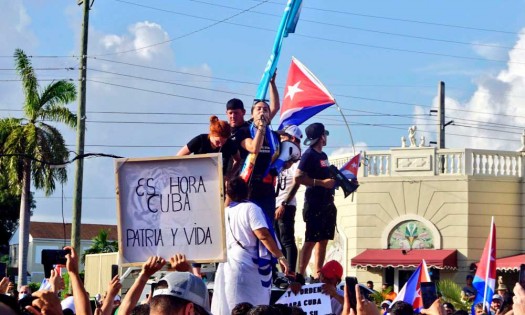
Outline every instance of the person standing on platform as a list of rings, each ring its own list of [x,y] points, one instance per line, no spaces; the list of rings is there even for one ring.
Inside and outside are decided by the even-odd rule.
[[[300,254],[299,263],[299,271],[296,280],[300,282],[304,282],[304,275],[315,246],[315,256],[314,277],[318,278],[318,274],[324,263],[327,244],[329,240],[333,239],[335,231],[337,210],[334,204],[334,192],[335,180],[330,177],[328,156],[322,151],[323,147],[327,145],[327,138],[329,134],[324,125],[320,123],[314,123],[305,128],[306,138],[304,144],[310,146],[302,155],[295,178],[296,183],[307,186],[305,194],[305,201],[303,211],[303,218],[306,224],[305,237],[305,241]]]
[[[303,135],[300,129],[294,125],[290,125],[279,131],[281,139],[281,147],[284,147],[284,142],[287,141],[295,145],[298,149],[299,155],[293,157],[285,163],[283,169],[279,175],[276,186],[277,196],[276,200],[275,221],[275,228],[277,236],[283,248],[283,251],[290,264],[290,271],[295,272],[297,261],[297,257],[298,253],[295,241],[295,231],[294,231],[296,207],[296,199],[295,195],[300,185],[296,183],[294,179],[300,157],[300,142]]]

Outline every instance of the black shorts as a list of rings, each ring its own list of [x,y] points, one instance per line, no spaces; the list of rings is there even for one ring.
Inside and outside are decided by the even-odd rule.
[[[334,204],[331,202],[324,205],[305,203],[303,210],[303,218],[306,224],[305,237],[305,242],[316,242],[324,240],[332,240],[334,237],[336,222],[337,210]]]

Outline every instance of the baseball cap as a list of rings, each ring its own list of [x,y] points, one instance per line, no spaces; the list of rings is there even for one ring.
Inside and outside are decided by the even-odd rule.
[[[303,136],[303,134],[299,127],[295,125],[289,125],[278,131],[279,134],[287,134],[294,137],[298,139],[301,139]]]
[[[304,142],[305,145],[311,145],[315,144],[320,137],[324,134],[329,136],[329,132],[327,131],[322,123],[314,123],[305,128],[306,136],[306,138]]]
[[[391,306],[392,302],[388,300],[385,300],[381,302],[380,306],[382,307],[384,307],[382,306],[386,304],[387,308]]]
[[[240,99],[234,98],[232,98],[227,102],[226,107],[227,110],[244,109],[244,107],[243,103]]]
[[[153,297],[163,295],[167,295],[172,296],[189,301],[201,307],[210,314],[209,294],[206,286],[202,280],[189,272],[172,272],[163,277],[159,282],[165,281],[169,287],[165,288],[157,289],[153,292]]]
[[[503,300],[502,296],[498,294],[494,294],[492,298],[492,300],[498,300],[503,301]]]
[[[334,260],[332,260],[328,262],[321,268],[320,272],[324,277],[331,278],[341,279],[343,274],[343,268],[340,263]]]

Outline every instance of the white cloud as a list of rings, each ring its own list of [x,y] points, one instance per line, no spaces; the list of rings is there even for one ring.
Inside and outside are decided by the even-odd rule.
[[[330,154],[329,159],[333,159],[352,156],[354,155],[354,151],[352,146],[348,144],[348,146],[341,147],[334,149],[332,153]],[[368,146],[366,142],[359,142],[355,143],[355,150],[356,154],[360,152],[361,151],[366,151],[368,150]]]
[[[30,29],[31,23],[31,19],[28,15],[21,1],[5,1],[2,6],[2,17],[0,20],[0,28],[2,31],[2,45],[0,45],[0,55],[11,55],[14,51],[11,47],[18,47],[25,50],[31,50],[36,46],[37,42],[35,35]]]
[[[463,102],[446,97],[446,112],[447,120],[454,120],[456,125],[446,127],[446,146],[450,148],[472,148],[502,150],[517,150],[521,145],[520,141],[525,113],[525,106],[521,106],[525,98],[525,30],[523,28],[514,47],[509,53],[509,59],[506,69],[501,70],[497,75],[480,77],[476,82],[477,88],[468,100]],[[423,113],[424,109],[416,107],[414,113],[419,114]],[[426,136],[436,139],[436,135],[427,133]],[[425,122],[420,119],[415,119],[416,124]],[[437,108],[437,99],[434,99],[434,108]]]
[[[472,48],[474,52],[482,57],[489,59],[493,59],[497,60],[504,59],[506,56],[506,50],[502,48],[496,47],[497,46],[501,46],[497,43],[475,42],[473,43],[472,44]]]

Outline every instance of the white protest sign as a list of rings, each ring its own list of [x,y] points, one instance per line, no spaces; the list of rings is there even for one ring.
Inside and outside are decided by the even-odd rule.
[[[205,154],[180,157],[117,159],[115,164],[117,189],[119,246],[120,263],[130,265],[143,263],[150,256],[157,255],[167,259],[177,253],[184,253],[188,259],[198,262],[225,261],[226,256],[222,180],[222,159],[220,154]]]
[[[321,315],[332,314],[331,301],[330,296],[323,294],[321,288],[323,284],[320,283],[319,283],[302,286],[300,291],[296,296],[289,288],[276,302],[276,304],[284,304],[290,306],[299,306],[306,314],[313,315]]]

